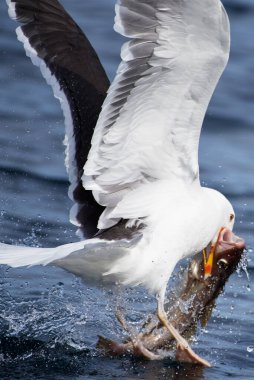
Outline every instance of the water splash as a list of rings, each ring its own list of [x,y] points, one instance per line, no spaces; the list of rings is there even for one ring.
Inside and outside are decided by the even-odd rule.
[[[236,270],[239,277],[241,277],[241,272],[243,271],[245,273],[248,280],[249,281],[250,281],[250,277],[248,271],[248,253],[251,251],[249,250],[245,250],[244,254],[242,256],[238,266],[237,270]]]
[[[62,282],[57,282],[50,286],[43,278],[42,285],[42,289],[37,288],[36,295],[34,288],[34,281],[38,280],[37,276],[33,276],[30,282],[30,287],[24,289],[24,279],[15,280],[15,286],[10,286],[14,283],[11,277],[12,271],[7,273],[5,281],[1,284],[2,296],[0,300],[0,324],[1,328],[0,347],[1,352],[2,339],[13,341],[17,339],[21,342],[29,341],[29,347],[34,342],[41,342],[47,347],[51,349],[58,345],[71,347],[73,351],[93,350],[98,334],[110,335],[114,330],[112,314],[107,306],[111,302],[105,291],[103,298],[100,291],[92,288],[88,288],[78,280],[74,280],[70,287],[68,280],[66,285]],[[18,294],[15,290],[21,282],[22,289]],[[56,273],[52,270],[53,275]]]
[[[195,299],[195,294],[192,296],[187,300],[184,300],[184,301],[181,299],[178,300],[178,305],[182,313],[187,314],[188,314],[190,309],[192,308],[194,299]]]

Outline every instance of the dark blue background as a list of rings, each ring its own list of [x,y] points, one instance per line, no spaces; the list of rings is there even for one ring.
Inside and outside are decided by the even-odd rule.
[[[103,359],[98,357],[94,348],[97,333],[108,335],[120,334],[113,318],[113,299],[109,292],[88,288],[73,276],[53,268],[33,268],[29,270],[10,270],[0,267],[0,378],[79,379],[105,378],[148,379],[222,379],[232,376],[237,379],[253,379],[254,356],[253,307],[253,288],[244,274],[235,274],[227,285],[225,294],[220,297],[208,327],[200,331],[196,349],[215,364],[215,368],[204,370],[184,366],[179,369],[168,362],[150,363],[135,362],[128,359],[118,360]],[[53,97],[51,88],[46,85],[38,69],[32,66],[14,32],[17,25],[9,19],[5,2],[0,3],[0,182],[0,240],[4,242],[46,246],[52,246],[76,240],[75,229],[69,222],[68,214],[71,203],[67,196],[68,182],[64,166],[64,148],[62,143],[64,136],[63,117],[57,100]],[[200,157],[201,178],[204,184],[221,190],[234,205],[237,217],[235,231],[245,238],[249,248],[249,273],[252,280],[253,265],[251,250],[253,246],[254,206],[254,111],[254,40],[253,36],[254,14],[254,0],[225,0],[224,4],[229,14],[232,30],[232,50],[229,64],[220,82],[209,108],[201,138]],[[113,32],[114,0],[61,1],[86,33],[96,49],[111,79],[119,62],[119,54],[122,38]],[[130,290],[126,297],[127,309],[136,308],[133,324],[146,310],[153,311],[153,301],[142,292]]]

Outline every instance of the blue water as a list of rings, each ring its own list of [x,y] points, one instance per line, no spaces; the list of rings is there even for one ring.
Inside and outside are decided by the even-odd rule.
[[[105,290],[89,288],[73,276],[59,269],[49,268],[37,268],[17,270],[0,267],[0,379],[111,379],[115,378],[134,379],[225,379],[230,377],[237,379],[254,379],[254,335],[253,322],[254,312],[252,248],[254,244],[254,109],[254,40],[253,36],[254,14],[254,0],[228,0],[224,3],[230,16],[232,31],[232,50],[229,64],[219,84],[208,111],[201,139],[200,156],[201,177],[204,184],[220,190],[228,197],[235,207],[237,218],[235,229],[237,234],[245,238],[249,249],[249,267],[250,283],[244,273],[233,275],[217,302],[217,306],[206,329],[201,330],[194,345],[195,349],[215,365],[212,369],[204,369],[194,366],[178,365],[169,361],[150,363],[128,359],[110,359],[99,356],[95,348],[97,333],[117,338],[121,333],[114,319],[114,295]],[[75,229],[69,222],[68,214],[71,203],[67,196],[68,182],[64,166],[64,148],[62,143],[64,135],[63,118],[58,101],[53,98],[52,91],[45,83],[38,69],[31,65],[15,35],[15,23],[9,20],[5,3],[1,1],[0,6],[0,182],[0,240],[4,242],[44,246],[53,246],[76,240]],[[63,3],[86,33],[96,49],[111,80],[119,62],[119,54],[122,38],[113,32],[114,0],[64,1]],[[134,320],[144,313],[153,311],[154,302],[141,291],[130,290],[126,297],[126,309],[135,309]]]

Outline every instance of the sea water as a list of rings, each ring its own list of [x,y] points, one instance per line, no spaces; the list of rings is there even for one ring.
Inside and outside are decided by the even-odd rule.
[[[254,174],[254,41],[253,35],[254,5],[253,0],[226,0],[224,4],[229,14],[232,31],[232,50],[229,64],[221,80],[209,108],[202,133],[200,151],[200,167],[202,184],[221,190],[234,205],[237,217],[235,227],[236,233],[245,239],[249,250],[248,259],[249,281],[244,272],[234,274],[226,286],[225,291],[219,298],[208,325],[200,330],[193,344],[194,349],[215,365],[210,369],[187,365],[179,365],[169,360],[157,362],[146,362],[128,358],[114,359],[101,357],[95,349],[98,334],[118,339],[124,335],[114,319],[115,301],[114,290],[90,288],[72,275],[55,268],[10,269],[0,266],[0,379],[109,379],[117,378],[130,379],[229,379],[254,379],[254,331],[253,327],[254,309],[253,282]],[[67,195],[68,181],[64,166],[64,148],[62,143],[64,136],[63,116],[57,100],[53,98],[52,91],[45,83],[38,69],[34,67],[25,55],[22,45],[16,40],[15,31],[17,24],[8,18],[7,7],[4,1],[0,4],[0,208],[0,242],[41,246],[53,246],[77,240],[74,227],[69,222],[69,210],[72,204]],[[119,52],[123,39],[113,32],[114,0],[61,1],[85,32],[96,49],[111,80],[119,62]],[[122,296],[133,327],[146,315],[154,311],[156,302],[143,291],[138,289],[125,292]]]

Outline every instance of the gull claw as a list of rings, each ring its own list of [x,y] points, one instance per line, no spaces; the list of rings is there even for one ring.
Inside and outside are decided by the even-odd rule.
[[[162,357],[159,355],[155,354],[146,348],[140,340],[136,340],[138,341],[132,341],[133,347],[133,351],[134,355],[140,357],[144,359],[153,360],[160,360]]]
[[[127,354],[131,354],[142,359],[151,360],[162,360],[163,356],[155,354],[146,348],[140,340],[131,339],[130,342],[124,343],[119,343],[109,339],[99,336],[97,344],[97,348],[103,352],[113,357],[116,356],[123,356]]]
[[[202,358],[198,355],[191,349],[189,345],[187,346],[177,343],[176,360],[181,362],[197,364],[202,365],[206,367],[212,367],[212,366],[209,362]]]
[[[133,347],[133,353],[135,356],[150,360],[160,360],[162,356],[155,354],[146,348],[139,338],[139,335],[135,336],[132,330],[128,325],[123,314],[121,309],[118,307],[116,311],[116,317],[119,322],[125,331],[129,333],[130,335],[129,339]],[[118,345],[117,349],[122,349],[125,347],[123,346]],[[115,343],[114,345],[114,349],[116,347]],[[128,344],[127,342],[126,346],[126,348]],[[112,346],[112,341],[111,344]]]
[[[177,348],[176,359],[180,361],[192,363],[199,364],[206,367],[211,367],[211,364],[207,361],[198,356],[191,348],[188,343],[180,334],[173,324],[168,321],[167,315],[164,309],[164,305],[159,298],[158,305],[158,309],[157,311],[158,317],[160,321],[163,325],[170,333],[177,343]]]

